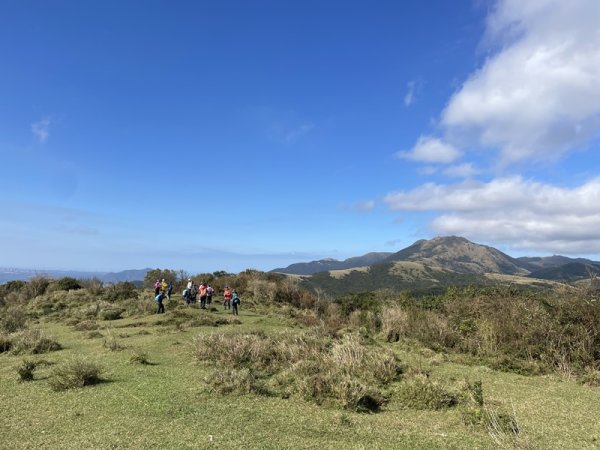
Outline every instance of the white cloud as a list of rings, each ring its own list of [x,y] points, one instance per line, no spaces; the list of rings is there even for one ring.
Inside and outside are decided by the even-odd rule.
[[[498,53],[488,59],[482,67],[469,78],[450,100],[442,115],[441,123],[451,141],[499,150],[503,164],[532,159],[554,159],[568,151],[581,147],[600,133],[600,28],[597,21],[600,16],[600,2],[596,0],[538,0],[534,1],[512,0],[500,0],[487,23],[488,41],[502,47]]]
[[[473,176],[479,173],[479,170],[475,168],[475,166],[471,163],[462,163],[464,164],[450,166],[443,170],[444,174],[451,177],[462,178],[468,178]]]
[[[411,81],[407,83],[407,92],[404,98],[404,102],[405,106],[409,106],[413,103],[415,94],[416,83],[415,81]]]
[[[32,124],[31,125],[31,130],[36,140],[41,143],[45,143],[49,137],[49,130],[51,122],[48,118],[46,118]]]
[[[472,239],[510,243],[513,248],[542,250],[563,253],[600,253],[600,212],[597,207],[600,196],[600,177],[573,188],[562,188],[538,182],[525,180],[520,177],[494,179],[487,183],[471,181],[450,185],[429,183],[410,191],[393,193],[385,197],[384,201],[394,210],[444,212],[430,223],[432,229],[439,234],[451,234],[467,236]]]
[[[404,159],[421,162],[432,163],[450,163],[452,162],[461,156],[461,152],[453,146],[437,138],[429,136],[421,136],[413,148],[409,151],[401,151],[396,154],[397,157]]]

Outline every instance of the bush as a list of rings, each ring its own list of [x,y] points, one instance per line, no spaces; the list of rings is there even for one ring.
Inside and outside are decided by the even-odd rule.
[[[32,360],[25,359],[22,363],[17,369],[17,374],[18,372],[20,382],[31,381],[34,379],[34,371],[37,366],[37,362]]]
[[[426,375],[417,375],[401,383],[398,395],[399,400],[405,407],[423,410],[437,410],[450,407],[456,405],[458,400],[456,395],[448,391],[438,383],[430,380]]]
[[[123,309],[113,308],[109,309],[105,309],[100,311],[99,315],[101,319],[109,321],[121,319],[124,311]]]
[[[94,320],[81,320],[83,321],[78,321],[72,326],[78,331],[90,331],[97,330],[99,327],[98,323]]]
[[[4,314],[0,318],[0,330],[4,331],[8,333],[12,333],[25,328],[27,320],[27,316],[22,308],[14,307],[10,307],[5,310]]]
[[[409,318],[407,312],[401,308],[397,307],[385,309],[381,320],[382,323],[381,330],[384,337],[387,342],[397,342],[402,337],[406,337],[409,327]]]
[[[81,359],[74,359],[69,362],[55,369],[49,383],[51,387],[54,391],[63,391],[68,389],[77,388],[97,384],[104,381],[101,377],[103,370],[98,364]]]
[[[83,279],[79,281],[82,287],[86,289],[92,296],[97,296],[103,293],[103,283],[97,278],[93,278],[89,279]]]
[[[50,284],[50,279],[44,276],[36,276],[30,280],[22,291],[24,290],[26,294],[26,299],[32,299],[44,294],[46,290]]]
[[[0,334],[0,353],[9,352],[12,348],[13,345],[12,340],[10,336],[6,334]]]
[[[327,337],[311,334],[301,336],[287,335],[269,336],[264,333],[246,334],[217,334],[198,337],[193,344],[194,356],[200,361],[207,362],[217,367],[216,375],[209,382],[212,389],[222,393],[233,392],[251,392],[266,395],[278,395],[285,398],[295,394],[318,404],[329,403],[336,404],[345,409],[357,411],[378,411],[384,402],[384,396],[380,391],[382,386],[398,379],[402,372],[397,359],[392,353],[384,349],[367,347],[358,336],[348,334],[338,341],[332,341]]]
[[[136,349],[130,357],[129,362],[132,364],[150,365],[151,363],[149,360],[147,353],[144,352]]]
[[[10,351],[15,354],[27,353],[34,354],[41,354],[62,349],[62,346],[52,338],[45,336],[41,330],[27,330],[11,335],[11,347]]]
[[[136,287],[133,283],[129,282],[121,282],[112,286],[105,288],[103,296],[106,301],[113,302],[121,300],[138,299],[139,293]]]
[[[57,288],[64,291],[75,290],[81,289],[82,287],[79,282],[75,278],[69,277],[64,277],[60,279],[56,282],[56,284]]]

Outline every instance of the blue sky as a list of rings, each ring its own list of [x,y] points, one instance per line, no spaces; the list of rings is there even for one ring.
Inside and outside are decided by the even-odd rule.
[[[374,251],[398,251],[418,239],[458,234],[476,242],[494,246],[514,256],[560,254],[597,258],[600,253],[600,24],[600,3],[595,0],[399,1],[49,1],[6,0],[0,3],[0,155],[4,170],[0,182],[0,235],[3,241],[0,266],[46,269],[112,270],[154,267],[200,271],[257,269],[268,270],[295,262],[331,257],[341,259]]]

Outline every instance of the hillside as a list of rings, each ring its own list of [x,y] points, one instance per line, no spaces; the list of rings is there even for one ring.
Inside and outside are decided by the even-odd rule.
[[[517,260],[494,248],[474,243],[462,237],[437,237],[430,240],[419,240],[412,245],[390,256],[386,261],[417,261],[430,266],[436,266],[459,273],[473,274],[494,273],[521,275],[526,275],[530,272],[520,265]]]
[[[598,275],[600,272],[600,264],[575,262],[565,264],[558,267],[548,267],[537,270],[529,274],[529,276],[541,279],[551,280],[574,281],[589,278],[591,273]]]
[[[178,448],[469,449],[597,448],[600,398],[597,348],[600,344],[600,310],[581,290],[520,295],[512,289],[480,290],[471,287],[424,299],[378,292],[326,300],[298,292],[285,278],[256,272],[237,275],[233,281],[243,298],[239,317],[219,306],[207,309],[185,305],[180,295],[174,294],[164,314],[155,314],[156,305],[150,290],[134,290],[115,298],[115,286],[64,291],[57,285],[35,291],[26,282],[0,288],[0,381],[0,411],[3,415],[2,449]],[[409,281],[446,272],[414,262],[396,262],[336,274],[366,273],[384,267]],[[231,283],[229,275],[217,282]]]
[[[556,281],[525,276],[496,273],[474,274],[455,272],[435,266],[428,266],[421,263],[406,261],[399,261],[392,263],[383,263],[368,267],[357,268],[317,273],[303,278],[301,284],[312,290],[321,290],[335,296],[350,293],[368,292],[383,289],[397,292],[404,291],[417,295],[439,294],[445,291],[449,286],[497,286],[502,285],[536,289],[546,289],[556,286]]]

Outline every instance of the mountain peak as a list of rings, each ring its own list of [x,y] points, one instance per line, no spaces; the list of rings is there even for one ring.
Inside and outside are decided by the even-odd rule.
[[[389,257],[387,261],[418,261],[432,266],[436,266],[462,273],[488,273],[492,272],[521,275],[525,275],[529,272],[521,266],[518,261],[494,248],[474,243],[465,238],[456,236],[439,236],[429,240],[419,240],[407,248],[396,253]]]

